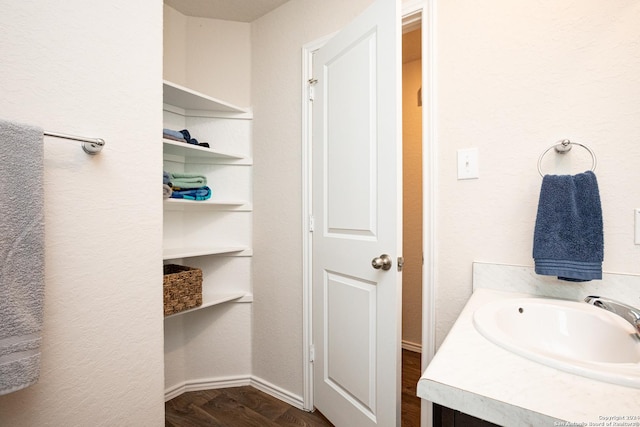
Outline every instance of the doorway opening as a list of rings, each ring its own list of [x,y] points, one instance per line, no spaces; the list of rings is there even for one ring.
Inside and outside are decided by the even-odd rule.
[[[421,373],[422,333],[422,250],[423,246],[422,231],[423,214],[422,205],[422,45],[421,23],[419,19],[403,25],[402,46],[402,92],[403,184],[403,252],[404,262],[402,282],[402,387],[401,408],[402,426],[420,425],[420,399],[416,395],[417,382]]]

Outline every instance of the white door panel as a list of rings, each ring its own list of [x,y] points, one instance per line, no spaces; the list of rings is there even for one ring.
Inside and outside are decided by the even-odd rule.
[[[376,314],[376,284],[334,273],[327,272],[325,276],[324,294],[325,306],[325,340],[324,345],[325,381],[346,399],[351,399],[355,405],[359,405],[371,414],[375,413],[375,380]],[[362,314],[356,318],[352,315],[354,311]]]
[[[373,32],[341,52],[324,67],[325,108],[326,116],[325,131],[326,163],[326,184],[327,232],[365,235],[372,236],[377,222],[376,213],[376,180],[377,154],[376,144],[375,73],[376,42],[376,33]]]
[[[313,104],[313,213],[315,224],[313,239],[313,336],[316,357],[314,363],[314,404],[336,427],[400,425],[400,360],[401,276],[395,264],[401,248],[401,183],[400,20],[396,0],[378,0],[314,55],[315,98]],[[372,259],[384,253],[389,254],[394,263],[388,271],[372,268]]]

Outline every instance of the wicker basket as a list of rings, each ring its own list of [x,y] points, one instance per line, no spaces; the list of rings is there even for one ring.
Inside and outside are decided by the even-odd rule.
[[[163,291],[164,299],[164,315],[166,316],[202,305],[202,269],[172,264],[167,264],[162,267],[164,267]]]

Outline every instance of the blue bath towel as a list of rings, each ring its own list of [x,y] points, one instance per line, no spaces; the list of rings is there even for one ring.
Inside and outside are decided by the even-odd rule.
[[[177,140],[182,140],[186,142],[183,135],[180,131],[176,131],[171,129],[165,128],[163,128],[163,136],[171,136],[171,137],[176,139]]]
[[[602,211],[598,186],[595,174],[589,171],[575,175],[546,175],[543,179],[540,195],[534,234],[533,254],[536,274],[558,276],[560,280],[575,281],[586,281],[602,278],[602,265],[604,250]]]
[[[210,188],[206,186],[195,189],[181,190],[173,190],[171,194],[170,193],[170,198],[180,199],[195,200],[201,201],[204,200],[208,200],[211,196],[212,193]]]

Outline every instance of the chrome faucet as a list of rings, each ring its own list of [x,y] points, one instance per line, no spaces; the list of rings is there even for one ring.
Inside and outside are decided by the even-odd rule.
[[[640,335],[640,310],[630,306],[607,298],[596,296],[588,296],[583,300],[587,303],[604,309],[620,316],[629,322],[636,330]]]

